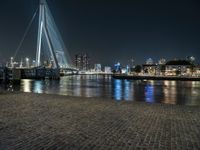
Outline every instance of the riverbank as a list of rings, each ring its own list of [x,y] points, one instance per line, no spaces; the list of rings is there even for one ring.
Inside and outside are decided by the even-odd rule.
[[[196,77],[180,76],[153,76],[137,75],[126,75],[120,74],[116,74],[112,76],[113,78],[118,79],[123,79],[138,80],[167,80],[182,81],[200,81],[200,77]]]
[[[151,104],[140,102],[117,102],[112,100],[97,98],[90,98],[72,97],[55,95],[24,93],[0,93],[0,149],[69,149],[100,149],[104,150],[109,149],[117,150],[118,149],[159,149],[200,149],[200,107],[198,107],[158,104]]]

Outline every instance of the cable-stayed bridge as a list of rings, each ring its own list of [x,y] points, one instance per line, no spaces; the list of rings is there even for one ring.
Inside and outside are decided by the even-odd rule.
[[[37,43],[36,62],[36,66],[40,66],[41,64],[41,51],[43,51],[45,55],[44,54],[44,59],[46,58],[52,62],[53,68],[71,68],[72,66],[71,60],[68,54],[63,41],[58,30],[50,11],[47,4],[46,0],[40,0],[39,15],[39,19],[38,34]]]
[[[53,16],[52,16],[46,0],[40,0],[39,5],[39,10],[38,7],[36,11],[33,16],[33,17],[30,22],[19,45],[16,50],[14,56],[14,60],[16,56],[21,47],[28,32],[31,26],[31,25],[36,18],[38,12],[39,13],[37,39],[37,45],[35,62],[35,66],[38,67],[44,66],[43,65],[46,60],[47,62],[51,63],[51,68],[56,69],[60,68],[62,69],[77,70],[73,65],[69,54],[66,48],[59,31],[54,21]]]
[[[17,54],[21,47],[34,19],[35,19],[37,15],[36,15],[39,11],[39,20],[38,25],[37,40],[36,59],[34,68],[22,68],[20,67],[16,69],[17,68],[9,67],[12,69],[10,69],[8,74],[11,74],[12,78],[17,75],[17,78],[21,79],[22,78],[47,78],[45,77],[54,78],[59,78],[60,76],[60,72],[62,69],[62,74],[68,73],[71,74],[78,73],[78,70],[74,67],[73,66],[70,57],[63,41],[52,16],[47,3],[46,0],[40,0],[39,6],[33,16],[24,34],[20,43],[15,52],[14,57],[12,57],[13,61],[15,59]],[[49,67],[44,67],[44,63],[45,61],[50,63]]]

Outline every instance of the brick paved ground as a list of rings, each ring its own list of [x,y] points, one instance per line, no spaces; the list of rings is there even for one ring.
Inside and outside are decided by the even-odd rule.
[[[116,102],[112,100],[95,99],[93,98],[88,99],[51,95],[43,95],[19,93],[10,94],[2,93],[0,95],[0,149],[15,149],[24,150],[33,149],[37,150],[42,149],[73,149],[116,150],[121,149],[125,150],[140,149],[168,149],[177,150],[192,149],[200,149],[200,107],[195,107],[155,104],[149,104],[137,102]]]

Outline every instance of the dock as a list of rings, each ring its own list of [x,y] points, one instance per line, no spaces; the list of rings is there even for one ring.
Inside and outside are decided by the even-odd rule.
[[[46,79],[44,78],[53,79],[60,79],[60,69],[55,69],[49,68],[42,67],[38,68],[31,68],[19,69],[21,73],[21,79]]]
[[[130,75],[118,74],[114,74],[112,77],[116,79],[122,79],[137,80],[168,80],[183,81],[200,81],[200,77],[184,76],[155,76],[139,75]]]
[[[9,81],[16,82],[20,82],[21,79],[47,79],[45,78],[52,79],[56,79],[54,80],[60,79],[60,69],[55,69],[42,67],[38,68],[13,68],[1,67],[0,70],[0,82],[11,82]]]

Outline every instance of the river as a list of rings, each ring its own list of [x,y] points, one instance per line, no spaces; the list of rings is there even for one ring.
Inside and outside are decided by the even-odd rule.
[[[114,79],[110,76],[104,75],[77,75],[73,76],[67,76],[63,77],[59,80],[32,80],[26,79],[22,80],[20,85],[12,85],[0,86],[1,90],[17,91],[39,93],[55,94],[64,95],[84,97],[99,97],[104,98],[113,99],[117,101],[141,101],[151,103],[161,103],[183,105],[200,105],[200,81],[146,81],[136,80],[138,81],[130,80],[124,80]]]

